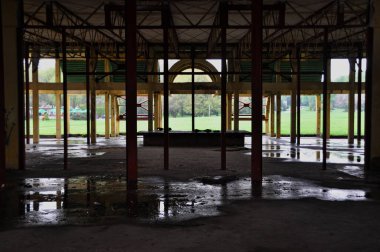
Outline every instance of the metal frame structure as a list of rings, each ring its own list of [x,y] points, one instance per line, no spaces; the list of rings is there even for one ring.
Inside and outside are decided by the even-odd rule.
[[[300,100],[304,85],[301,81],[301,75],[324,74],[322,86],[323,101],[323,169],[326,169],[327,143],[327,93],[331,90],[328,86],[328,62],[332,57],[359,58],[359,77],[357,92],[360,98],[363,89],[361,76],[363,52],[367,51],[366,56],[369,62],[368,75],[370,70],[371,37],[368,31],[368,7],[365,0],[355,1],[346,1],[332,0],[306,16],[295,6],[293,0],[266,5],[261,1],[241,1],[235,2],[224,0],[209,1],[203,8],[203,14],[196,18],[182,9],[186,7],[197,8],[189,3],[164,0],[140,3],[126,0],[124,5],[104,4],[95,7],[87,16],[82,16],[60,2],[45,1],[34,9],[25,11],[20,7],[20,33],[26,49],[23,57],[19,55],[22,66],[22,58],[26,58],[25,69],[29,69],[29,51],[37,47],[41,49],[38,58],[61,58],[63,78],[62,84],[64,113],[64,169],[68,169],[68,145],[67,104],[69,85],[67,76],[78,75],[86,75],[85,87],[87,100],[87,143],[90,143],[90,76],[98,75],[109,76],[123,75],[125,79],[125,86],[120,91],[126,95],[126,138],[127,180],[131,186],[137,184],[137,118],[136,107],[139,88],[137,80],[140,76],[156,76],[163,75],[163,85],[159,84],[155,88],[164,96],[164,169],[169,169],[169,78],[174,75],[189,74],[181,72],[169,72],[169,59],[191,59],[192,126],[194,131],[195,97],[195,75],[221,75],[221,170],[227,169],[226,161],[227,97],[231,89],[240,80],[228,81],[230,75],[240,76],[246,74],[251,75],[251,80],[245,91],[252,94],[252,162],[251,169],[253,182],[261,182],[262,178],[262,131],[262,99],[265,89],[262,76],[267,73],[282,77],[289,73],[267,66],[285,59],[297,61],[297,69],[290,73],[297,78],[297,144],[300,145],[301,107]],[[194,73],[195,59],[221,59],[221,72]],[[91,51],[118,66],[118,71],[97,72],[90,68]],[[138,57],[145,61],[163,59],[163,71],[136,71]],[[300,62],[307,59],[323,59],[323,71],[301,71]],[[86,58],[86,72],[69,72],[67,68],[67,60]],[[29,77],[27,73],[25,79],[27,103],[26,119],[29,119]],[[251,65],[250,71],[240,71],[241,63],[245,60],[249,60]],[[368,119],[366,117],[366,154],[370,145]],[[370,92],[370,78],[366,78],[365,93]],[[358,112],[358,143],[360,143],[360,115]],[[235,65],[232,70],[227,68],[227,63],[230,59]],[[21,144],[20,157],[24,163],[25,157],[21,154],[26,148]],[[371,100],[366,98],[366,111],[369,111]],[[19,111],[20,122],[23,121],[24,111]],[[29,127],[27,123],[27,139],[29,139]],[[24,136],[22,126],[19,135]],[[295,47],[297,51],[296,55],[292,54]],[[359,98],[358,106],[359,112],[361,107]],[[105,18],[99,22],[99,16]],[[290,19],[299,21],[290,23]],[[273,91],[271,95],[281,93]]]

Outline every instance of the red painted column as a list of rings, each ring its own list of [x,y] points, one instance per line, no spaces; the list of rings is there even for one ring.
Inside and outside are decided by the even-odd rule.
[[[88,47],[86,47],[85,55],[86,57],[86,137],[87,145],[90,145],[90,73],[89,75],[90,69],[90,48]]]
[[[323,155],[322,162],[322,169],[326,171],[327,165],[327,89],[328,81],[330,77],[327,75],[329,74],[328,67],[328,61],[330,58],[330,52],[328,42],[328,32],[327,27],[324,32],[324,46],[323,67],[324,76],[323,89],[323,144],[322,151]]]
[[[6,166],[5,157],[5,105],[4,90],[5,86],[4,81],[4,67],[3,40],[3,31],[2,16],[0,15],[0,187],[5,181],[5,164]],[[0,14],[2,13],[2,1],[0,1]]]
[[[221,170],[226,170],[226,91],[227,79],[226,50],[227,38],[226,31],[228,23],[228,15],[227,2],[223,0],[220,4],[220,10],[221,16],[220,14],[221,36],[221,71],[222,69],[221,78]]]
[[[358,61],[359,59],[358,68],[358,78],[357,95],[358,99],[357,97],[357,144],[359,148],[361,144],[361,133],[362,129],[361,124],[362,120],[361,118],[362,112],[361,114],[362,106],[361,104],[362,102],[362,61],[363,55],[361,45],[358,50]]]
[[[30,105],[29,98],[30,85],[29,80],[29,47],[26,43],[25,46],[25,68],[24,66],[25,72],[25,116],[26,120],[25,124],[26,130],[26,143],[29,144],[30,142],[30,113],[29,109]]]
[[[169,169],[169,74],[168,61],[169,39],[169,33],[168,29],[169,23],[169,16],[168,12],[169,4],[166,0],[163,4],[164,4],[162,12],[163,37],[163,52],[164,50],[163,56],[164,60],[163,64],[164,76],[164,84],[163,82],[164,88],[164,169],[167,170]]]
[[[68,123],[67,118],[69,111],[67,110],[71,109],[67,107],[67,101],[68,97],[67,93],[68,89],[67,84],[67,61],[66,40],[66,32],[64,28],[62,31],[62,71],[63,81],[62,79],[63,87],[63,107],[64,111],[63,116],[63,128],[64,134],[63,132],[64,148],[64,170],[67,170],[68,164]]]
[[[298,147],[300,145],[301,133],[301,64],[300,66],[301,62],[300,60],[301,56],[300,48],[297,48],[296,55],[297,59],[297,143]]]
[[[252,139],[251,144],[251,175],[253,183],[262,183],[262,92],[263,94],[262,85],[262,31],[263,5],[262,0],[253,0],[251,14],[252,21],[251,30],[251,37],[252,45],[251,50],[252,68],[251,73],[252,111],[252,131],[251,135]]]
[[[126,0],[125,5],[125,20],[126,24],[125,29],[125,75],[126,111],[126,131],[127,151],[126,155],[127,161],[127,184],[129,188],[131,188],[137,185],[137,129],[137,79],[136,75],[137,55],[136,35],[137,31],[136,24],[136,1]]]

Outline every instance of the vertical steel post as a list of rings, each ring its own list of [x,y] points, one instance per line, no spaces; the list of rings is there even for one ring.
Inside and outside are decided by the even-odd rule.
[[[221,71],[222,69],[221,78],[221,170],[226,170],[226,96],[227,74],[227,66],[226,61],[227,55],[226,48],[227,38],[226,31],[228,23],[228,16],[227,1],[220,1],[220,11],[221,39]]]
[[[361,114],[362,106],[362,81],[362,57],[363,59],[362,47],[360,46],[358,50],[359,50],[358,55],[358,61],[359,59],[358,66],[358,77],[357,96],[358,94],[357,103],[357,142],[358,148],[361,144],[361,133],[362,129],[361,124],[362,120],[361,118],[362,112]]]
[[[137,135],[137,78],[136,74],[137,56],[137,52],[136,35],[137,31],[136,20],[136,1],[126,0],[125,7],[125,75],[126,113],[126,133],[127,151],[126,155],[127,161],[127,184],[130,189],[137,186]]]
[[[191,97],[192,121],[192,132],[196,131],[195,130],[195,77],[194,73],[195,59],[194,50],[194,46],[192,46],[191,49],[191,62],[192,76]]]
[[[374,33],[373,27],[369,27],[367,33],[367,50],[366,54],[367,60],[366,79],[365,86],[365,98],[366,96],[365,103],[365,146],[364,150],[365,156],[365,161],[364,165],[367,170],[370,169],[371,153],[371,147],[372,143],[371,139],[372,131],[371,119],[372,111],[372,89],[373,75],[372,77],[373,69],[373,64],[372,66],[373,61]]]
[[[23,74],[24,66],[23,62],[24,58],[24,43],[23,39],[24,31],[24,11],[23,0],[18,0],[17,19],[17,59],[18,89],[18,135],[19,147],[18,152],[19,166],[19,170],[25,170],[25,137],[24,108],[25,104],[24,103],[24,72]]]
[[[90,48],[88,47],[86,47],[85,55],[86,59],[86,135],[87,145],[90,145],[90,102],[90,59]]]
[[[29,111],[30,105],[30,97],[29,90],[30,92],[29,73],[29,48],[28,44],[25,43],[25,61],[24,59],[25,68],[24,66],[25,72],[25,114],[26,120],[25,124],[26,130],[26,143],[29,144],[30,142],[30,109]]]
[[[297,62],[297,118],[297,143],[298,147],[300,145],[301,133],[301,65],[300,67],[301,59],[300,61],[301,55],[300,48],[297,48],[296,52]]]
[[[323,154],[322,169],[326,171],[327,165],[327,88],[329,76],[328,65],[328,61],[330,58],[330,52],[328,42],[328,32],[327,28],[325,28],[324,33],[324,45],[323,66],[324,77],[323,88],[323,148],[322,152]]]
[[[252,67],[251,76],[252,107],[251,114],[252,118],[251,125],[252,123],[251,144],[251,172],[252,182],[257,183],[262,183],[262,95],[263,91],[262,86],[262,34],[263,3],[262,0],[252,0],[251,19],[252,17],[251,28],[251,39],[252,43],[251,52]]]
[[[168,32],[169,21],[168,17],[169,17],[168,11],[169,5],[169,1],[163,1],[162,19],[163,33],[163,47],[164,55],[163,53],[164,63],[164,101],[164,169],[167,170],[169,169],[169,76],[168,61],[169,39],[169,30]]]
[[[5,168],[6,164],[5,157],[6,159],[5,150],[5,115],[5,97],[5,92],[4,87],[5,89],[4,76],[4,62],[3,43],[3,39],[2,8],[2,1],[0,1],[0,187],[5,181]]]
[[[68,162],[68,124],[67,117],[69,112],[69,108],[67,106],[67,101],[68,97],[67,92],[68,91],[67,84],[67,60],[66,39],[66,31],[64,28],[62,31],[62,61],[63,89],[63,105],[64,113],[63,117],[64,121],[64,126],[63,124],[64,132],[63,136],[64,144],[64,170],[67,170]]]

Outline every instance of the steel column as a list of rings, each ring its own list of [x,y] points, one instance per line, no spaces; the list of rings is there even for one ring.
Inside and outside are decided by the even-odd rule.
[[[365,86],[365,98],[366,96],[365,103],[365,146],[364,151],[365,157],[365,161],[364,165],[367,170],[370,169],[371,161],[371,147],[372,143],[371,139],[372,131],[371,119],[372,111],[372,96],[373,74],[373,62],[374,32],[374,28],[369,26],[367,33],[367,50],[366,54],[367,60],[366,79]]]
[[[257,183],[262,183],[262,91],[263,93],[262,84],[262,39],[263,37],[262,32],[263,5],[262,0],[252,0],[251,19],[252,17],[251,27],[252,31],[251,36],[252,45],[251,50],[252,70],[251,75],[252,108],[251,113],[252,120],[251,147],[251,172],[252,182]]]
[[[361,133],[362,129],[361,124],[362,121],[361,117],[362,113],[361,114],[362,106],[362,81],[362,62],[363,54],[361,46],[359,49],[358,58],[359,59],[358,66],[358,78],[357,95],[358,99],[357,97],[357,145],[360,146],[361,144]]]
[[[137,103],[137,78],[136,74],[137,58],[137,52],[136,35],[137,31],[136,26],[136,1],[126,0],[125,9],[125,21],[126,25],[125,30],[125,47],[126,51],[125,56],[125,74],[126,109],[126,131],[127,151],[126,155],[127,161],[127,184],[129,188],[137,187],[137,168],[138,164],[137,155],[137,111],[136,107]]]
[[[228,9],[226,1],[220,1],[220,15],[221,35],[220,33],[221,41],[221,69],[222,71],[221,76],[221,170],[226,170],[226,97],[227,75],[227,66],[226,62],[227,54],[226,47],[227,39],[226,28],[228,24]]]
[[[64,154],[64,170],[67,170],[68,162],[68,122],[67,118],[69,114],[68,108],[67,105],[68,98],[67,91],[68,91],[67,84],[67,61],[66,40],[66,32],[63,28],[62,33],[62,60],[63,88],[63,107],[64,111],[63,120],[64,124],[63,126]]]
[[[163,48],[164,54],[163,52],[164,64],[164,120],[164,169],[167,170],[169,169],[169,71],[168,64],[169,34],[168,27],[170,22],[169,17],[168,11],[169,5],[168,1],[163,1],[164,7],[162,13],[163,38]]]
[[[328,63],[328,62],[330,58],[330,51],[328,43],[328,34],[329,34],[327,29],[325,29],[324,32],[324,46],[323,67],[324,74],[323,91],[323,142],[323,147],[322,153],[323,151],[323,157],[322,166],[323,170],[326,170],[327,166],[327,87],[329,78]]]
[[[24,112],[24,105],[25,107],[24,98],[24,72],[23,74],[24,66],[23,62],[24,58],[24,43],[23,39],[24,31],[24,5],[23,0],[18,0],[17,19],[17,59],[18,95],[18,111],[17,109],[18,117],[18,135],[19,147],[18,152],[19,166],[19,170],[25,170],[25,133]]]
[[[30,93],[29,66],[29,47],[26,43],[25,45],[25,68],[24,66],[25,72],[25,116],[26,120],[25,124],[26,130],[26,143],[29,144],[30,144],[30,109],[29,111],[30,105]]]
[[[296,52],[297,62],[297,118],[296,116],[297,120],[297,143],[298,147],[300,145],[301,131],[301,68],[300,64],[301,60],[300,61],[301,55],[300,48],[297,48]]]
[[[5,181],[5,168],[6,164],[5,159],[6,159],[5,150],[6,141],[5,140],[5,99],[4,95],[5,89],[4,91],[5,86],[4,79],[4,64],[3,41],[3,34],[2,11],[2,1],[0,1],[0,187]]]
[[[191,85],[192,83],[191,90],[191,97],[192,121],[192,132],[196,131],[195,130],[195,80],[194,69],[195,61],[194,48],[192,45],[191,50],[191,62],[192,78]]]
[[[86,135],[87,145],[90,145],[90,102],[90,78],[89,74],[86,74],[86,130],[87,134]],[[85,55],[86,59],[86,72],[89,73],[90,71],[90,47],[86,47]]]

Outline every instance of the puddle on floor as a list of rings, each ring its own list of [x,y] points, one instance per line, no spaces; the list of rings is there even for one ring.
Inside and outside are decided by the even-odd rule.
[[[0,193],[0,223],[4,227],[14,226],[78,224],[102,223],[117,218],[130,218],[143,222],[173,222],[208,216],[215,216],[221,214],[219,207],[230,203],[235,200],[247,200],[255,198],[270,199],[274,200],[312,198],[329,201],[357,201],[370,200],[366,198],[367,192],[363,190],[351,190],[322,187],[307,181],[279,176],[269,176],[264,178],[263,187],[259,190],[252,189],[250,178],[240,178],[220,184],[211,183],[206,185],[208,180],[195,179],[188,182],[169,181],[154,177],[139,179],[139,188],[135,191],[126,192],[125,178],[99,177],[79,177],[67,179],[59,178],[49,178],[26,179],[15,185],[8,185],[6,189]]]
[[[342,172],[355,177],[360,178],[365,178],[364,166],[358,166],[348,165],[346,166],[341,167],[343,168],[338,168],[338,171]]]

